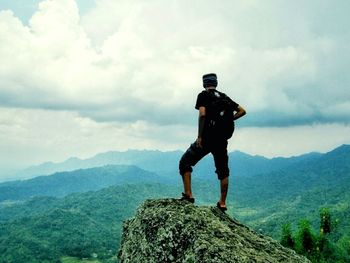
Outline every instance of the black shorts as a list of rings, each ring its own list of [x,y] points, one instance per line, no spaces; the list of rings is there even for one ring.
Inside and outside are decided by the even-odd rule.
[[[181,175],[183,175],[187,172],[192,172],[193,168],[198,162],[200,160],[209,153],[213,155],[217,174],[219,181],[229,176],[228,160],[227,147],[227,140],[220,140],[222,141],[209,142],[204,144],[202,148],[197,146],[196,142],[192,143],[188,149],[184,154],[180,160],[179,165],[179,170]]]

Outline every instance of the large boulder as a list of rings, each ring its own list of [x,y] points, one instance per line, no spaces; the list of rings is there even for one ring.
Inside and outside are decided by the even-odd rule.
[[[272,239],[256,233],[246,226],[231,218],[215,207],[199,207],[184,201],[173,199],[162,199],[160,200],[147,200],[139,207],[135,217],[126,221],[124,225],[121,248],[119,252],[119,259],[121,263],[182,262],[200,263],[253,262],[310,262],[308,259],[283,246],[276,241]]]

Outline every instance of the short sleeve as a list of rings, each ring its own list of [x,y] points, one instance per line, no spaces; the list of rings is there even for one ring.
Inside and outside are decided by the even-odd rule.
[[[232,103],[233,109],[234,111],[238,111],[239,104],[238,104],[234,101],[232,99],[233,105]]]
[[[202,92],[198,94],[197,99],[195,106],[195,109],[199,110],[198,109],[203,106],[204,107],[210,107],[210,103],[212,99],[212,96],[206,91],[202,91]],[[239,104],[234,101],[224,93],[219,92],[220,95],[226,97],[230,102],[230,109],[231,107],[233,111],[238,111]]]
[[[202,92],[198,94],[196,103],[194,108],[198,110],[201,106],[202,108],[202,106],[207,107],[208,101],[207,92]]]

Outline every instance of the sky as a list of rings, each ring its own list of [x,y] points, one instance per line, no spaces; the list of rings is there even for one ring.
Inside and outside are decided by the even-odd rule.
[[[198,113],[194,108],[197,94],[203,90],[201,76],[214,71],[218,76],[218,88],[246,109],[247,115],[236,122],[236,131],[229,143],[229,151],[239,150],[251,154],[269,157],[298,155],[312,151],[327,152],[340,145],[350,143],[350,75],[348,71],[350,67],[350,19],[348,15],[350,1],[330,0],[290,1],[224,0],[216,2],[205,0],[145,0],[0,0],[0,177],[8,171],[48,161],[60,162],[72,156],[87,158],[101,152],[133,149],[184,150],[196,139]]]

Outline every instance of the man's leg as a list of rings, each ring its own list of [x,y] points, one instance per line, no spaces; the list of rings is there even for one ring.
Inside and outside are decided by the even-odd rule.
[[[208,151],[203,148],[198,147],[196,143],[196,142],[192,144],[189,148],[184,154],[181,159],[179,163],[179,170],[182,177],[184,188],[184,192],[188,197],[192,198],[193,196],[191,188],[191,179],[192,167],[197,164],[197,162],[205,156],[208,152]]]
[[[220,198],[219,203],[221,207],[226,207],[226,199],[228,191],[228,186],[229,180],[228,178],[230,177],[226,177],[226,178],[220,180],[220,184],[221,194]]]
[[[219,203],[218,201],[220,207],[226,207],[226,201],[228,190],[229,178],[228,180],[229,175],[228,160],[227,145],[227,141],[223,141],[216,143],[212,152],[213,155],[216,168],[216,172],[220,181],[220,198]]]
[[[192,172],[188,171],[186,172],[185,172],[183,176],[182,176],[184,188],[184,192],[188,197],[192,198],[193,196],[192,197],[191,182],[191,173]]]

